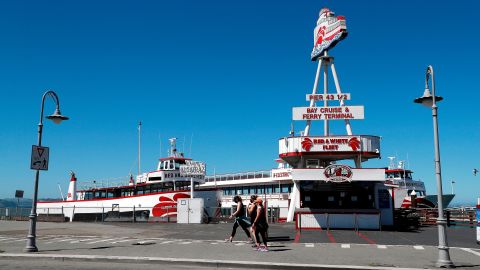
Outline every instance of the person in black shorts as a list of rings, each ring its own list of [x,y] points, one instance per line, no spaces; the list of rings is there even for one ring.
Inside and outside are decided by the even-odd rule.
[[[256,246],[257,246],[256,250],[259,251],[268,251],[267,239],[268,223],[267,223],[265,207],[263,206],[263,202],[261,198],[257,198],[255,202],[256,202],[257,212],[256,216],[253,222],[252,223],[252,228],[255,233]],[[261,246],[260,235],[263,243]]]
[[[255,202],[258,196],[256,195],[251,195],[250,200],[250,202],[247,208],[247,213],[250,219],[250,221],[252,224],[255,219],[257,214],[257,209],[256,202]],[[252,247],[256,247],[256,242],[254,239],[255,237],[255,233],[253,229],[253,227],[251,227],[251,234],[253,241],[251,242],[255,245]]]
[[[237,203],[237,207],[236,211],[229,217],[231,218],[235,217],[235,220],[230,237],[225,241],[229,242],[233,242],[232,241],[236,233],[237,228],[240,226],[245,232],[250,242],[251,240],[251,235],[249,230],[248,229],[251,225],[250,221],[248,221],[248,220],[245,213],[245,209],[243,205],[241,197],[237,195],[233,199],[234,202]]]

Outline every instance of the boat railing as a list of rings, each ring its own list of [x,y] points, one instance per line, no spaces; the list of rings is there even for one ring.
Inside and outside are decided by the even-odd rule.
[[[128,186],[129,182],[128,177],[126,179],[122,180],[115,179],[113,180],[94,180],[82,182],[79,182],[77,185],[78,190],[87,190],[92,189],[107,188],[111,188],[124,186]]]
[[[264,170],[260,171],[244,172],[238,173],[218,174],[207,176],[205,178],[205,182],[225,181],[234,180],[256,179],[268,178],[271,177],[271,171],[269,170]]]

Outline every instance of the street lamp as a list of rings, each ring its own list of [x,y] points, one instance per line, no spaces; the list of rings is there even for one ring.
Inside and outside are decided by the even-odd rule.
[[[37,211],[36,213],[37,205],[38,190],[39,174],[38,168],[35,175],[34,195],[31,212],[29,216],[30,224],[29,233],[27,237],[27,242],[26,246],[24,250],[27,252],[37,252],[38,250],[36,243],[36,227]],[[38,125],[38,142],[37,146],[41,146],[42,139],[43,119],[44,106],[45,100],[47,96],[52,98],[56,105],[55,113],[46,117],[47,119],[52,120],[55,124],[59,124],[61,121],[70,119],[67,117],[62,115],[60,111],[60,106],[59,99],[56,93],[50,90],[44,93],[42,99],[40,117],[40,121]]]
[[[439,96],[435,96],[435,85],[433,68],[430,64],[426,70],[425,89],[423,96],[414,100],[415,103],[419,103],[427,107],[431,107],[432,110],[434,138],[435,160],[435,170],[437,186],[438,216],[437,220],[438,232],[438,239],[439,243],[438,247],[439,251],[439,256],[436,265],[438,267],[451,268],[455,267],[450,258],[449,250],[446,233],[446,219],[444,218],[443,207],[443,197],[442,186],[441,169],[440,158],[439,139],[438,130],[437,109],[436,101],[441,101],[443,98]],[[431,83],[432,93],[429,92],[428,83],[431,77]]]
[[[454,194],[454,184],[456,183],[455,180],[452,179],[451,182],[451,194]]]

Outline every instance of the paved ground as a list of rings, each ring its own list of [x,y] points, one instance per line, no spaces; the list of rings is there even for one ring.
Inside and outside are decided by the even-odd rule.
[[[355,265],[369,267],[393,267],[432,268],[439,252],[436,248],[437,231],[435,227],[426,227],[417,232],[365,231],[355,232],[348,230],[312,231],[295,232],[291,224],[274,224],[270,225],[271,251],[266,253],[254,251],[246,241],[245,235],[240,230],[233,244],[223,242],[231,228],[231,224],[210,224],[186,225],[182,224],[108,223],[38,223],[37,245],[40,251],[37,255],[43,254],[49,256],[56,254],[63,256],[72,255],[99,256],[98,258],[108,259],[112,256],[119,256],[127,262],[138,260],[138,257],[158,258],[158,260],[169,258],[182,258],[198,260],[219,260],[242,263],[260,262],[267,264],[261,268],[267,268],[275,263],[296,263],[316,265]],[[475,241],[475,230],[471,228],[449,228],[448,233],[452,259],[456,265],[468,269],[480,269],[480,248]],[[5,254],[23,254],[28,226],[28,222],[12,222],[0,221],[0,250],[4,252],[1,256],[5,259]],[[77,264],[78,269],[88,269]],[[0,259],[0,269],[4,262]],[[236,265],[232,263],[225,267]]]

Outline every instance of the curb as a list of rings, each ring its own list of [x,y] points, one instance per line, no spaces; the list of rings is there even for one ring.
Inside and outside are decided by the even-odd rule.
[[[330,269],[335,270],[341,269],[364,270],[415,270],[426,269],[424,268],[406,268],[392,267],[370,266],[342,265],[305,264],[285,263],[263,262],[251,262],[227,260],[190,259],[186,258],[173,258],[151,257],[121,256],[82,255],[54,254],[32,254],[10,253],[0,253],[0,259],[32,259],[36,260],[41,259],[51,259],[63,261],[79,261],[102,262],[138,263],[159,264],[171,264],[189,266],[199,266],[219,268],[247,268],[251,269],[253,264],[260,269],[301,269],[312,270],[317,269],[326,270]]]

